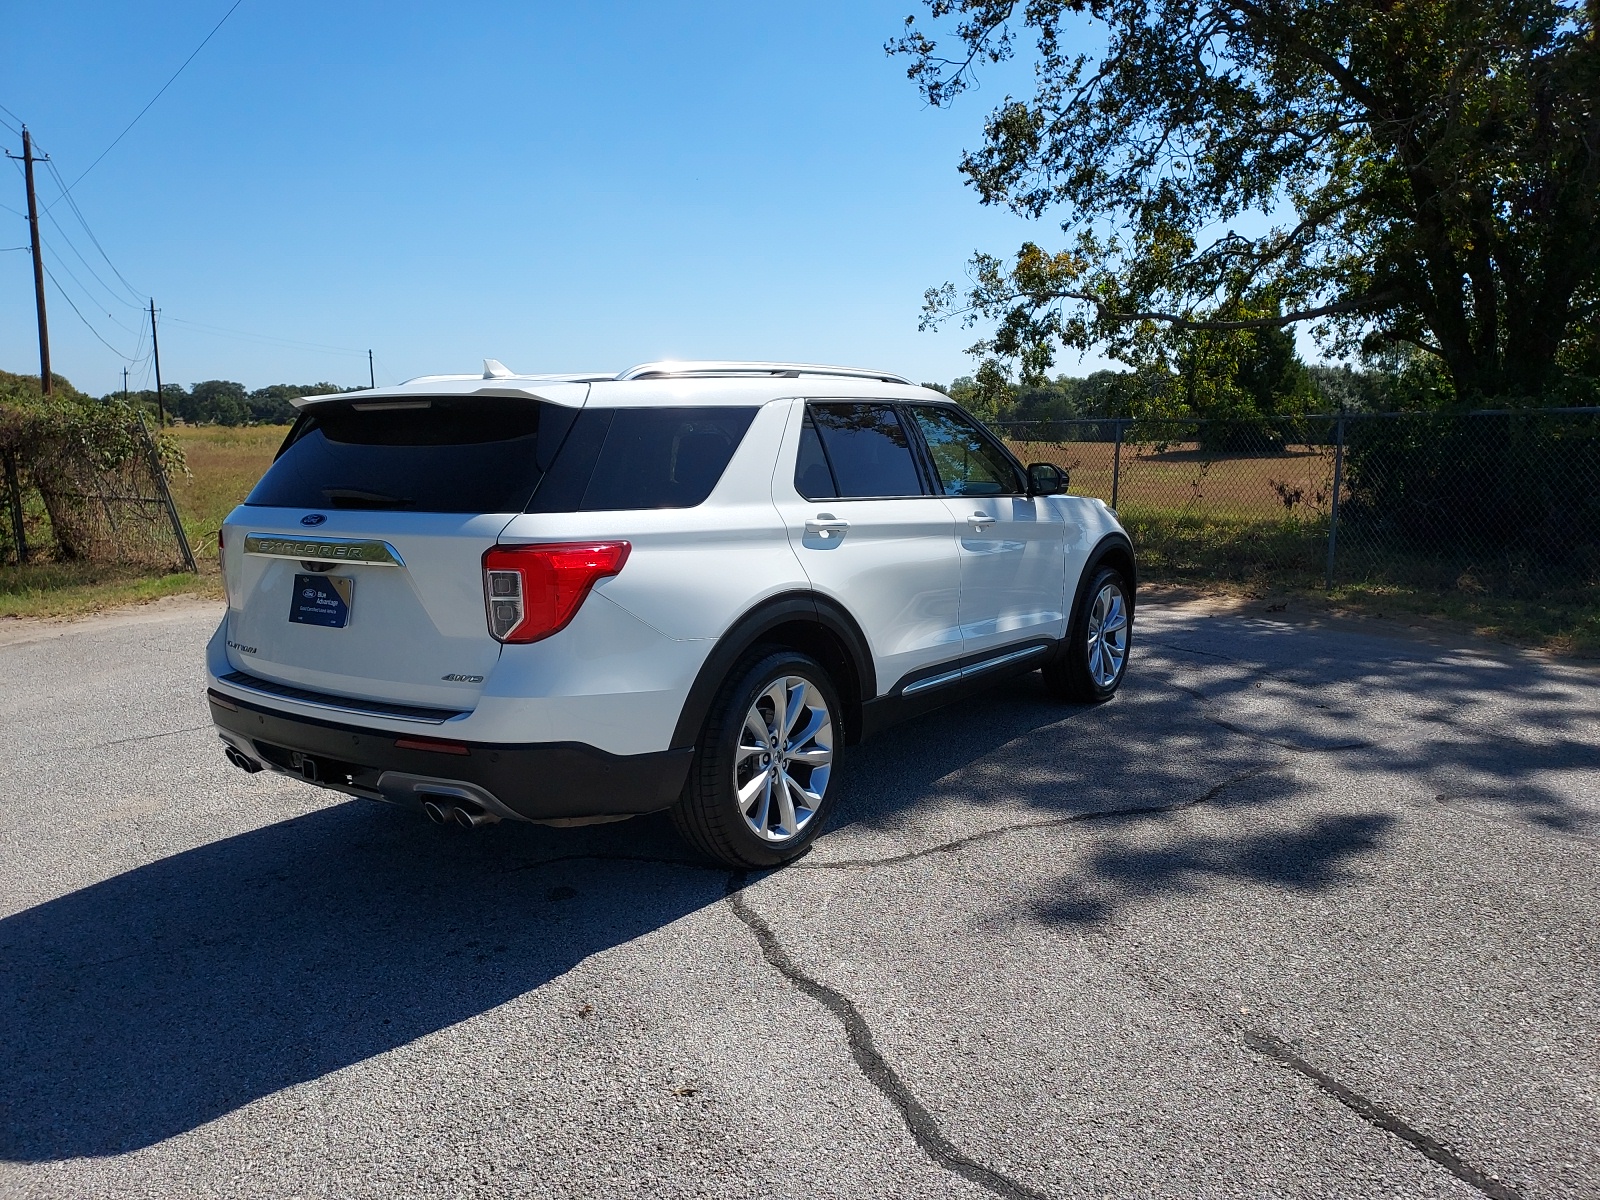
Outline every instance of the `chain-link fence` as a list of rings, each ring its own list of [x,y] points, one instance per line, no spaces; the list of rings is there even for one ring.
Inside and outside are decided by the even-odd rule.
[[[129,451],[110,454],[87,453],[83,447],[64,440],[36,450],[23,467],[17,454],[7,451],[0,463],[0,562],[23,563],[42,560],[112,564],[161,569],[197,571],[196,563],[174,505],[157,450],[142,419],[136,419],[123,431]]]
[[[1330,587],[1339,582],[1378,583],[1532,598],[1551,590],[1579,591],[1600,586],[1600,408],[1439,414],[1371,413],[1227,420],[1080,420],[1001,424],[998,429],[1023,461],[1049,461],[1071,472],[1071,492],[1099,497],[1116,508],[1139,552],[1142,578],[1166,580],[1229,579],[1265,585]]]

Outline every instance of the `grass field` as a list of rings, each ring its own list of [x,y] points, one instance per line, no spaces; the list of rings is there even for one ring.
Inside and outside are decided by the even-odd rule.
[[[1190,444],[1125,446],[1118,483],[1118,510],[1139,551],[1142,579],[1264,599],[1292,596],[1316,605],[1360,613],[1432,618],[1494,637],[1589,657],[1600,657],[1600,599],[1592,588],[1544,589],[1533,595],[1498,595],[1477,585],[1454,565],[1418,560],[1387,564],[1364,582],[1340,582],[1329,592],[1323,586],[1332,462],[1325,447],[1294,447],[1269,455],[1208,453]],[[221,596],[215,538],[222,521],[267,468],[286,431],[284,427],[201,427],[176,428],[189,473],[172,481],[174,497],[201,571],[156,576],[116,567],[37,563],[24,568],[0,565],[0,617],[73,615],[180,594]],[[1051,461],[1071,472],[1071,492],[1112,501],[1114,446],[1103,442],[1011,443],[1023,462]]]

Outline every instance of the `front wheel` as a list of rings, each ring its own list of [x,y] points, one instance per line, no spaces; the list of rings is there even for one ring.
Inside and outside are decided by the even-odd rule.
[[[735,867],[757,868],[781,865],[799,855],[821,831],[833,793],[835,748],[842,733],[839,701],[828,675],[814,659],[794,651],[772,650],[753,656],[733,672],[711,708],[682,799],[672,810],[674,825],[687,842],[703,852]]]
[[[1080,702],[1107,701],[1117,690],[1125,673],[1131,641],[1132,615],[1131,592],[1122,574],[1107,566],[1096,571],[1080,598],[1066,641],[1043,671],[1047,686],[1060,698]]]

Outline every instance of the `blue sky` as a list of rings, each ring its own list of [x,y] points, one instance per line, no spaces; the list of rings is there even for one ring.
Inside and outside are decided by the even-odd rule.
[[[952,111],[929,110],[882,46],[917,0],[862,0],[834,5],[394,3],[246,0],[156,105],[72,192],[96,237],[138,296],[153,295],[160,310],[163,379],[365,382],[367,347],[376,351],[379,383],[428,372],[475,369],[489,355],[519,370],[614,369],[660,357],[768,358],[867,364],[939,381],[970,371],[971,330],[917,331],[922,289],[961,276],[974,248],[1010,252],[1025,236],[1050,241],[1054,228],[981,207],[956,171],[961,149],[979,143],[984,113],[1027,76],[991,74]],[[215,24],[232,0],[173,0],[157,5],[8,2],[1,7],[8,41],[0,103],[23,119],[69,182],[94,160]],[[62,203],[44,223],[54,368],[91,392],[119,387],[124,359],[95,340],[66,299],[134,366],[135,385],[150,377],[139,311]],[[0,366],[29,373],[38,366],[29,255],[4,251],[0,256]],[[26,245],[26,222],[0,209],[0,248]],[[23,210],[22,178],[8,167],[0,178],[0,205]],[[54,178],[41,171],[42,203],[60,195]],[[1077,373],[1103,364],[1072,358],[1059,366]],[[109,296],[74,253],[74,245],[115,294]],[[21,141],[7,129],[0,142],[17,154]]]

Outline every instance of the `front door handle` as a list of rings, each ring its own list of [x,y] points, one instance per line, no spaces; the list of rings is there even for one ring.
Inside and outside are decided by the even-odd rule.
[[[807,536],[812,536],[827,540],[843,537],[849,527],[849,521],[833,518],[831,514],[822,513],[817,518],[805,521],[805,532]]]
[[[981,532],[995,524],[996,518],[980,510],[970,515],[968,521],[976,531]]]

